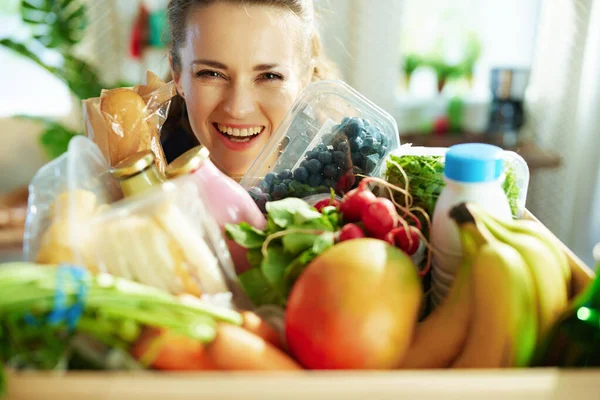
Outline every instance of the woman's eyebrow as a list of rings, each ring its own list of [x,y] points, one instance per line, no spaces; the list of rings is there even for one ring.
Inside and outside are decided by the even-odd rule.
[[[197,59],[192,62],[192,65],[201,64],[209,66],[214,68],[226,70],[229,68],[224,64],[216,61],[203,59]]]
[[[273,69],[279,66],[279,64],[273,63],[264,63],[266,64],[261,64],[257,65],[252,69],[255,71],[264,71]]]

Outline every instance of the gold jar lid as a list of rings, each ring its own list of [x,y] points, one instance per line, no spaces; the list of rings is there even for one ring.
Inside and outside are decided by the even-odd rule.
[[[210,152],[206,147],[199,145],[187,151],[171,162],[166,169],[166,176],[170,179],[192,173],[198,169],[202,164],[205,161],[209,158]]]
[[[155,161],[155,154],[150,150],[145,150],[134,154],[122,160],[110,170],[111,175],[116,179],[120,180],[129,178],[142,172],[153,165]]]

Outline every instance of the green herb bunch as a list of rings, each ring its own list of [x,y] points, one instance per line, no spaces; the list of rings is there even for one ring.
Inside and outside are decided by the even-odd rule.
[[[335,207],[326,207],[320,212],[303,200],[296,198],[287,198],[282,200],[266,203],[267,225],[265,230],[259,230],[246,223],[226,225],[226,233],[229,238],[248,250],[247,258],[253,268],[239,275],[241,285],[253,303],[257,306],[270,304],[284,307],[291,288],[311,260],[335,244],[335,232],[340,228],[341,218]]]

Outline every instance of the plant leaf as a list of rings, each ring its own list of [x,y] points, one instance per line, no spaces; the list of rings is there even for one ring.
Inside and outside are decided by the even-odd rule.
[[[285,299],[271,287],[263,275],[260,269],[253,268],[237,276],[242,287],[252,302],[257,306],[272,304],[281,306],[285,306]]]
[[[284,296],[284,277],[286,268],[293,259],[291,255],[285,253],[283,247],[279,245],[271,245],[267,251],[267,255],[263,260],[261,264],[261,270],[264,277],[274,290]]]
[[[300,213],[313,208],[310,205],[302,199],[290,197],[285,199],[269,202],[266,205],[266,210],[269,215],[277,226],[285,229],[286,228],[295,222],[295,216]]]
[[[326,250],[334,245],[335,241],[335,236],[333,232],[327,232],[322,234],[315,239],[312,247],[312,251],[316,254],[320,254]]]
[[[225,227],[226,234],[228,238],[233,240],[242,247],[249,249],[260,249],[266,237],[264,233],[245,222],[236,225],[234,224],[226,224]]]

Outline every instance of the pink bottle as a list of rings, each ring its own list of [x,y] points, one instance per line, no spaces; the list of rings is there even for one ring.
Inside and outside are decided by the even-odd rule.
[[[188,174],[192,174],[198,180],[198,184],[209,212],[214,218],[223,232],[225,224],[237,224],[245,222],[261,230],[266,227],[266,219],[254,201],[245,189],[231,178],[222,172],[210,161],[208,149],[200,145],[186,152],[169,164],[165,174],[171,179]],[[246,257],[247,250],[236,243],[232,240],[226,239],[237,273],[239,274],[251,268]]]

